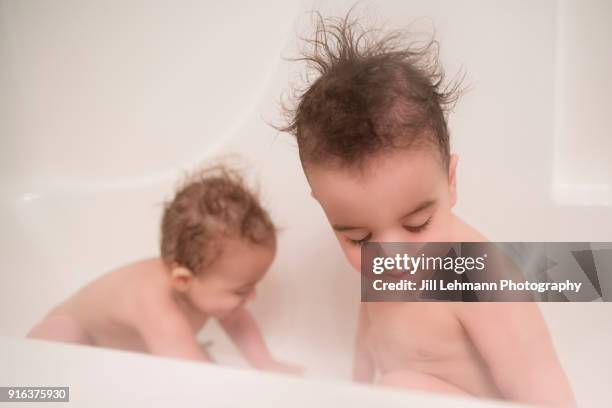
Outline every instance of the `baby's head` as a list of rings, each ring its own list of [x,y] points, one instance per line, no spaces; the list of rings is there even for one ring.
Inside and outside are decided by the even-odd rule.
[[[444,241],[448,239],[453,207],[456,201],[455,175],[456,157],[450,154],[449,133],[447,127],[447,112],[456,100],[457,85],[442,88],[443,73],[437,63],[437,43],[431,40],[425,45],[415,46],[403,32],[392,32],[382,37],[377,30],[366,31],[348,17],[341,19],[328,19],[318,16],[315,37],[307,42],[310,47],[299,60],[307,61],[308,69],[315,71],[317,78],[298,94],[295,108],[288,111],[290,124],[281,130],[292,132],[297,138],[300,158],[314,198],[320,203],[347,257],[353,266],[358,268],[360,263],[360,246],[367,241]]]
[[[222,166],[217,166],[205,170],[191,178],[178,189],[172,201],[166,204],[161,227],[161,257],[169,271],[173,288],[184,295],[194,307],[207,314],[218,317],[224,316],[240,307],[255,294],[255,285],[264,275],[274,258],[276,245],[276,230],[268,214],[261,206],[256,196],[247,189],[240,175],[234,171]]]

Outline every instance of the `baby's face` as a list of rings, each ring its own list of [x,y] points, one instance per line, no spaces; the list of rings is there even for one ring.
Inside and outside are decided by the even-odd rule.
[[[242,307],[246,301],[254,298],[256,285],[263,277],[274,259],[275,253],[275,244],[256,245],[243,240],[231,239],[226,239],[223,244],[223,253],[200,276],[194,277],[189,290],[190,301],[200,310],[210,316],[221,318]]]
[[[310,164],[305,165],[305,172],[310,184],[313,196],[321,205],[347,258],[354,268],[360,270],[360,248],[366,241],[389,242],[415,242],[450,241],[451,210],[456,201],[455,178],[456,156],[451,157],[450,167],[445,169],[439,154],[432,149],[422,148],[413,150],[401,149],[381,154],[367,163],[363,171],[352,169]]]

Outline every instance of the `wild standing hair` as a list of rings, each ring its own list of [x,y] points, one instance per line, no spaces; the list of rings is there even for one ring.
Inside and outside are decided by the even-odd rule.
[[[172,200],[166,203],[161,224],[161,256],[165,264],[169,266],[176,265],[185,267],[195,274],[199,274],[219,256],[223,249],[223,239],[229,237],[245,239],[251,243],[263,245],[273,243],[276,235],[275,227],[266,211],[262,208],[255,194],[248,190],[240,174],[236,171],[221,165],[218,165],[205,169],[187,179],[179,188]]]
[[[296,135],[301,161],[305,163],[335,163],[344,166],[361,165],[376,153],[399,147],[407,147],[426,141],[433,142],[439,150],[444,164],[448,166],[450,155],[449,132],[447,128],[447,114],[458,99],[460,80],[443,87],[444,73],[438,62],[438,43],[432,38],[424,45],[417,45],[415,40],[405,31],[393,31],[384,35],[377,29],[366,30],[352,17],[350,11],[345,18],[325,18],[319,13],[314,13],[316,25],[313,39],[303,39],[305,45],[302,56],[293,60],[305,62],[307,70],[319,77],[302,91],[296,91],[294,108],[283,107],[289,123],[278,129]]]

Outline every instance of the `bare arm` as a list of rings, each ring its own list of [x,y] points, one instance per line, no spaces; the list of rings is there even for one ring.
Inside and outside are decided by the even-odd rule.
[[[260,369],[293,373],[297,373],[302,371],[300,367],[276,361],[271,355],[259,328],[256,322],[250,313],[244,308],[240,308],[229,316],[219,320],[219,323],[247,360],[253,367]]]
[[[362,303],[360,307],[358,325],[356,336],[353,370],[353,377],[354,381],[366,383],[373,383],[375,372],[375,365],[366,343],[366,336],[368,329],[368,319],[365,308],[365,304]]]
[[[158,300],[149,301],[143,315],[138,319],[137,328],[145,343],[150,353],[155,355],[208,362],[212,362],[211,358],[201,345],[197,341],[196,334],[187,319],[178,309],[175,304],[168,300]]]
[[[505,398],[519,402],[558,407],[575,407],[575,400],[569,383],[558,360],[544,320],[536,304],[532,303],[463,303],[459,309],[460,319],[476,348],[483,358],[491,372],[493,379]]]

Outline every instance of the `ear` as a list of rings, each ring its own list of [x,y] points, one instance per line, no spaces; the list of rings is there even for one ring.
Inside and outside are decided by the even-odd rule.
[[[172,284],[175,289],[184,293],[189,287],[193,278],[192,272],[188,269],[184,267],[176,266],[170,271],[171,279]]]
[[[457,201],[456,173],[456,170],[458,161],[458,157],[456,154],[452,154],[450,157],[448,172],[448,178],[450,195],[451,207],[454,207]]]

